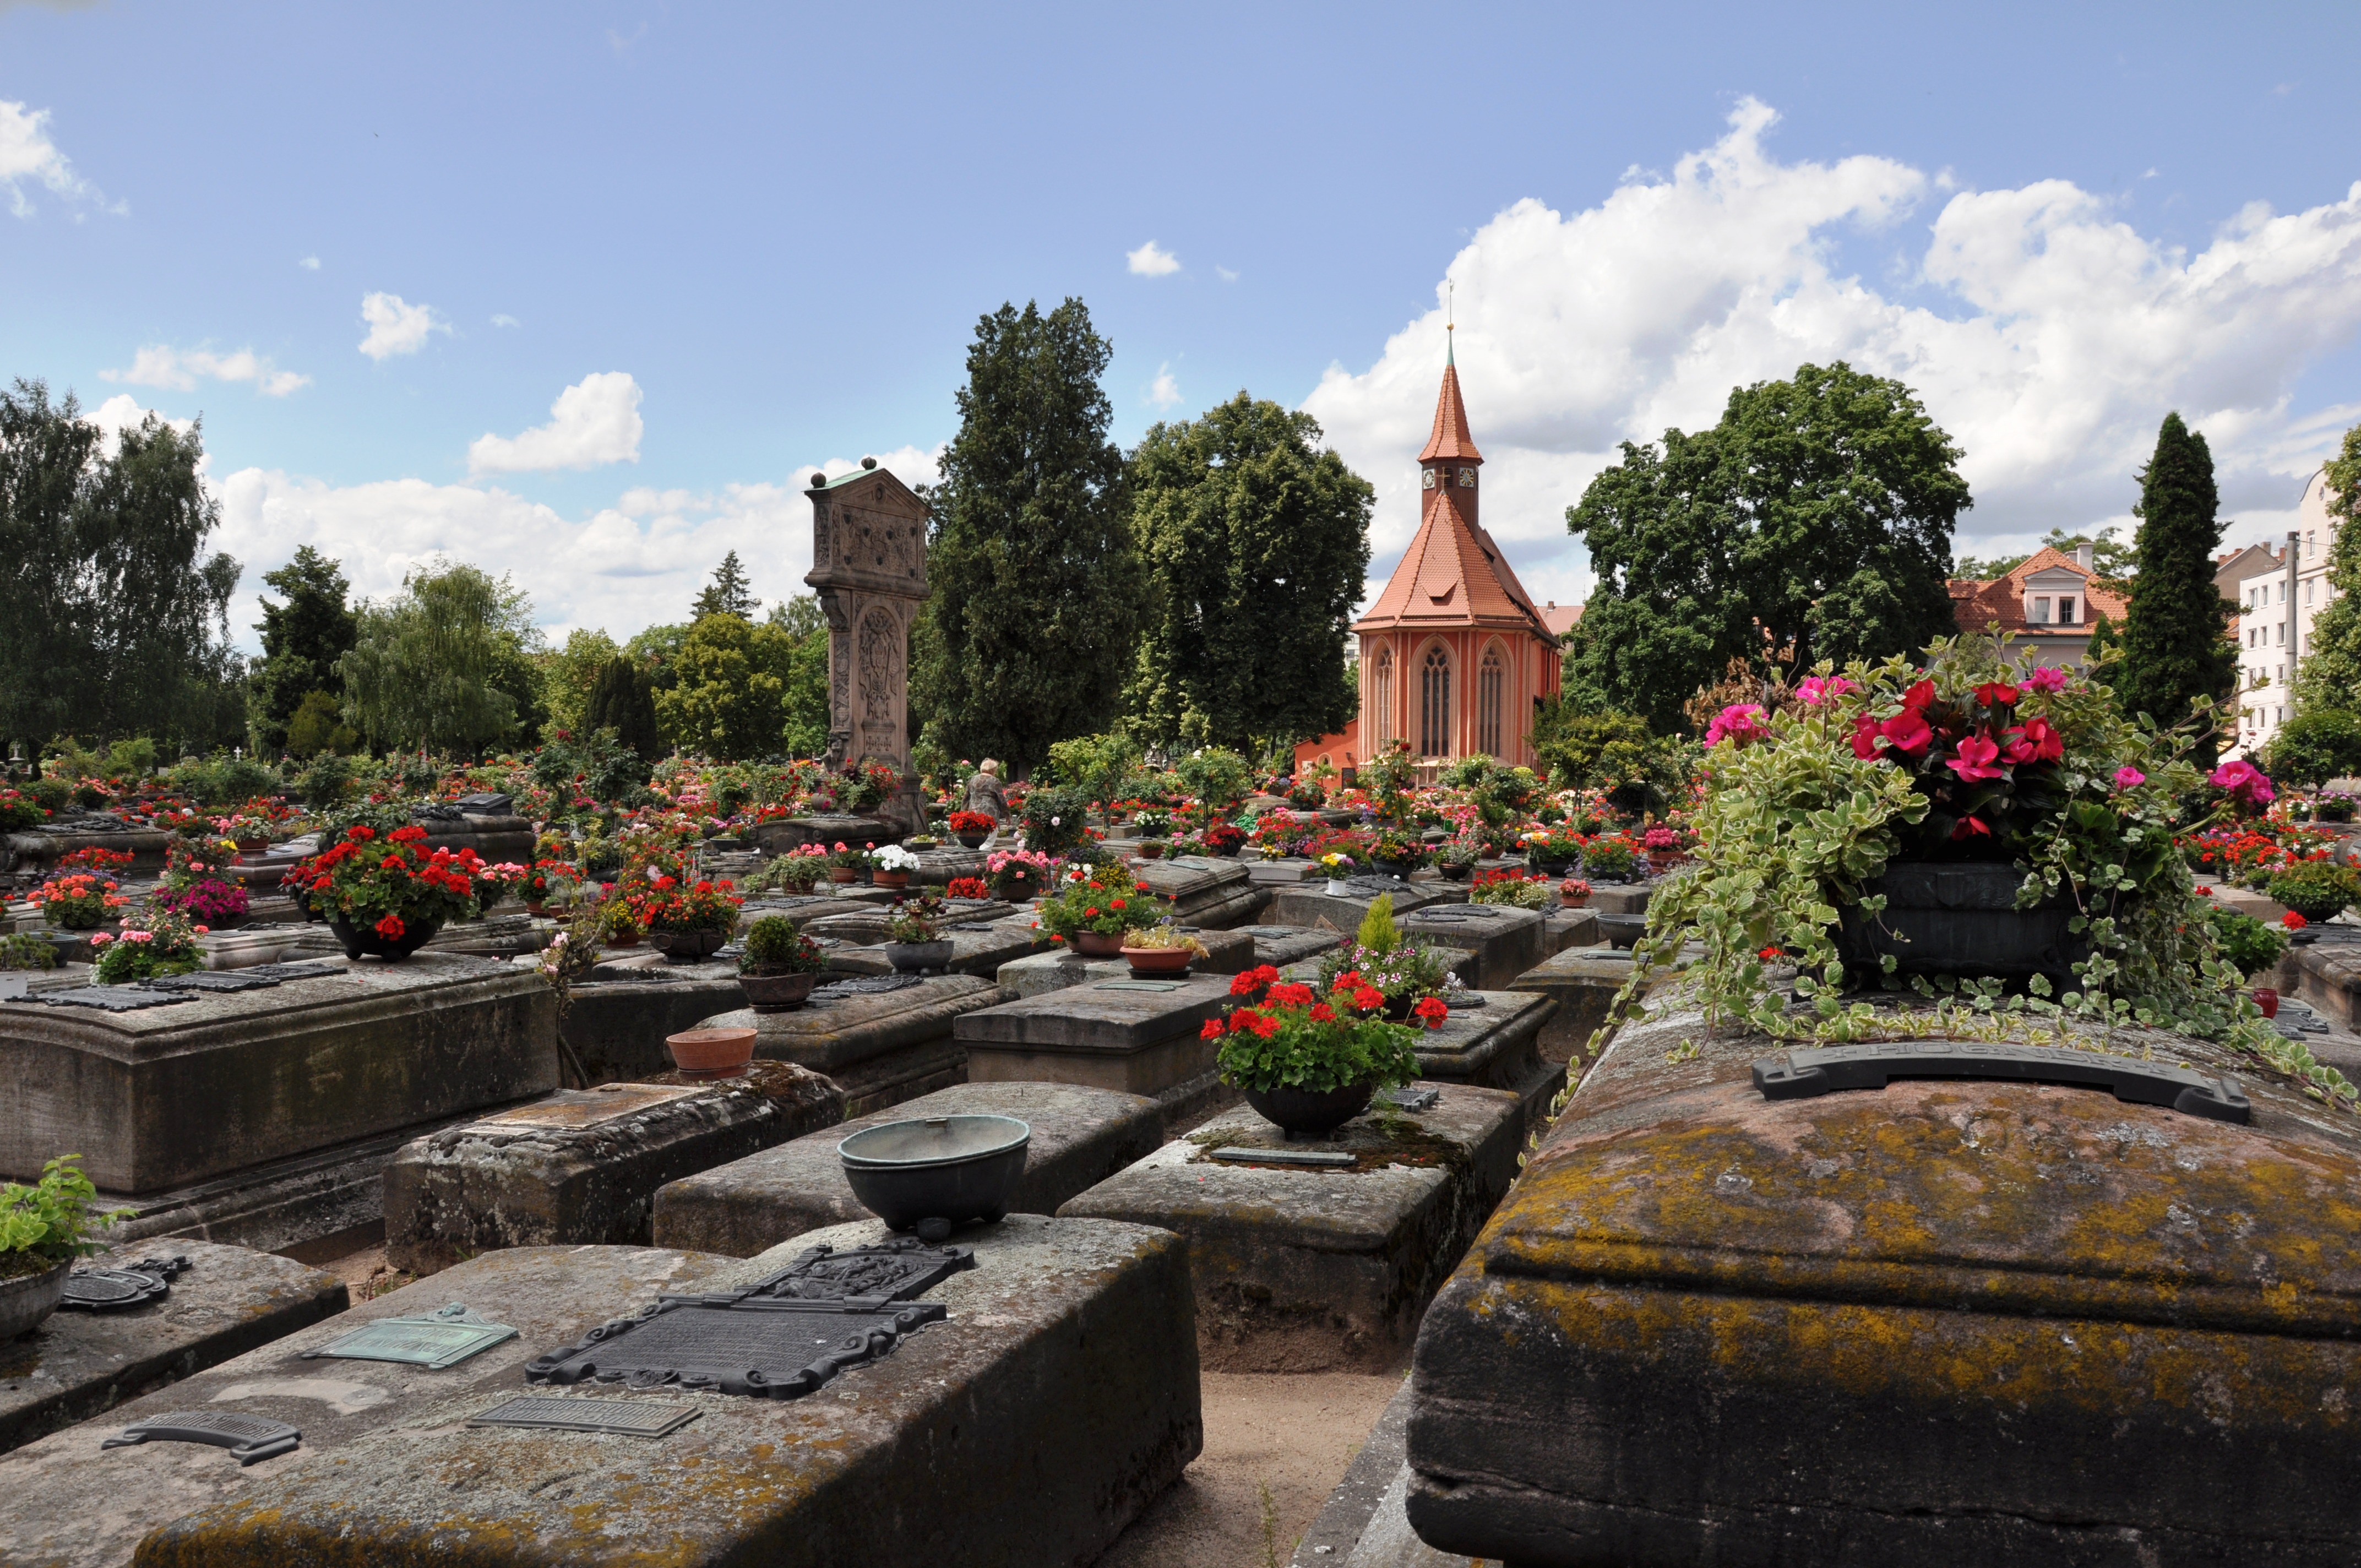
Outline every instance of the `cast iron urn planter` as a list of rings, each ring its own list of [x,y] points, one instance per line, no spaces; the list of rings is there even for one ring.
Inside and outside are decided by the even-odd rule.
[[[1374,1098],[1375,1086],[1367,1081],[1323,1091],[1281,1087],[1265,1091],[1247,1088],[1242,1090],[1251,1108],[1292,1136],[1322,1137],[1364,1112]]]
[[[1886,909],[1875,917],[1855,907],[1845,911],[1839,937],[1839,952],[1856,981],[1876,984],[1884,954],[1895,956],[1897,976],[1946,974],[2020,981],[2040,973],[2058,987],[2071,983],[2071,965],[2089,957],[2089,943],[2068,927],[2076,911],[2063,894],[2045,899],[2030,909],[2016,908],[2016,894],[2024,874],[2006,862],[1894,863],[1864,891],[1886,896]]]
[[[740,974],[740,984],[747,998],[752,1010],[757,1014],[773,1014],[792,1010],[805,1004],[816,984],[823,977],[818,971],[773,975]]]
[[[688,931],[656,929],[648,933],[649,943],[664,955],[668,962],[686,963],[699,961],[716,952],[729,941],[730,933],[711,930]]]
[[[406,921],[402,934],[397,938],[386,938],[371,925],[355,925],[341,914],[329,914],[325,919],[349,959],[375,957],[390,962],[406,959],[432,940],[439,932],[444,923],[438,918],[424,918]]]

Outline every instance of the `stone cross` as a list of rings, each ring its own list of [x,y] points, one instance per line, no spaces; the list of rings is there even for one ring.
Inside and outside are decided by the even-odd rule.
[[[912,832],[923,822],[909,760],[907,649],[913,620],[927,596],[927,505],[895,477],[867,457],[861,467],[832,481],[815,472],[807,492],[813,505],[813,566],[804,581],[814,587],[829,630],[830,725],[828,762],[838,770],[866,762],[891,762],[904,777],[895,803]]]

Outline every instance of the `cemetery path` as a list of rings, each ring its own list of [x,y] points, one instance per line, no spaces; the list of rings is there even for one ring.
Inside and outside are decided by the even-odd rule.
[[[1266,1562],[1262,1490],[1268,1485],[1275,1515],[1272,1563],[1285,1564],[1400,1386],[1403,1374],[1236,1374],[1202,1373],[1205,1448],[1179,1483],[1157,1500],[1099,1560],[1097,1568],[1257,1568]]]

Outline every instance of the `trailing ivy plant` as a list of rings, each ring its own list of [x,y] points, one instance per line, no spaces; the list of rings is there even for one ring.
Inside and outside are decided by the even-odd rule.
[[[2125,718],[2088,674],[2017,667],[2005,637],[1937,640],[1923,670],[1902,659],[1850,663],[1840,676],[1825,662],[1779,713],[1731,709],[1716,724],[1721,739],[1706,754],[1693,868],[1658,884],[1627,981],[1585,1054],[1592,1058],[1623,1021],[1647,1016],[1639,1000],[1653,974],[1694,941],[1703,948],[1686,974],[1708,1028],[1752,1029],[1789,1043],[1834,1043],[1949,1035],[2068,1044],[2132,1027],[2169,1029],[2240,1047],[2298,1080],[2317,1098],[2353,1105],[2355,1086],[2267,1026],[2219,945],[2174,838],[2209,825],[2183,820],[2182,800],[2203,797],[2191,755],[2207,712],[2171,730]],[[2008,862],[2023,874],[2018,907],[2063,897],[2092,951],[2060,997],[2037,977],[2026,995],[2004,996],[1999,981],[1912,985],[1934,1008],[1902,1014],[1845,992],[1847,973],[1837,945],[1842,910],[1878,919],[1886,901],[1873,887],[1889,864],[1905,859]],[[1885,957],[1886,986],[1896,988],[1894,959]]]

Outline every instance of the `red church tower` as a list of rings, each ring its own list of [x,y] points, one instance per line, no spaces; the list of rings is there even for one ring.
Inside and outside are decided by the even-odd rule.
[[[1422,521],[1417,533],[1377,602],[1351,629],[1360,639],[1361,715],[1344,749],[1360,762],[1405,739],[1415,757],[1438,762],[1485,752],[1512,765],[1534,765],[1528,738],[1536,704],[1560,690],[1560,645],[1479,519],[1481,455],[1472,438],[1452,352],[1448,352],[1432,433],[1422,454]],[[1310,750],[1331,753],[1337,749],[1323,740]]]

